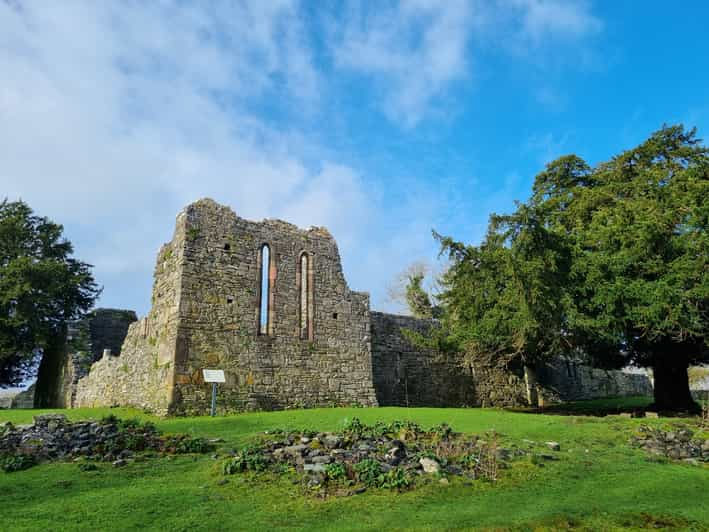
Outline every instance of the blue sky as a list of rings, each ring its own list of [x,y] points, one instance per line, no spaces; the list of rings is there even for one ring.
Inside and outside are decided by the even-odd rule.
[[[188,203],[206,195],[231,206],[239,215],[252,219],[277,216],[302,226],[325,225],[336,235],[351,288],[371,292],[374,309],[401,310],[386,289],[410,263],[424,261],[436,267],[437,249],[430,229],[473,243],[482,237],[490,212],[506,212],[528,195],[534,175],[556,156],[573,152],[594,164],[638,143],[665,122],[698,127],[700,138],[709,132],[709,5],[705,2],[576,2],[569,0],[338,2],[257,1],[251,2],[61,2],[0,0],[0,195],[26,200],[36,211],[64,224],[78,257],[95,265],[96,280],[105,287],[99,305],[148,311],[154,261],[159,245],[171,238],[175,215]]]

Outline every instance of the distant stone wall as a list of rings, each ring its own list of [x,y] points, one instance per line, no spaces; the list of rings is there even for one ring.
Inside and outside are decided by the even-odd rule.
[[[16,391],[11,391],[0,389],[0,409],[7,409],[11,408],[13,399],[18,392]]]
[[[472,377],[468,371],[437,352],[416,346],[406,337],[404,331],[412,331],[426,336],[432,325],[432,321],[405,316],[375,312],[371,312],[372,356],[374,386],[378,402],[382,406],[461,406],[472,405],[474,401],[474,389]]]
[[[653,396],[653,390],[651,382],[647,375],[627,373],[615,370],[604,370],[582,365],[579,361],[569,358],[557,358],[539,369],[537,376],[545,398],[551,401],[576,401],[618,396]]]
[[[119,355],[130,325],[138,320],[136,313],[131,310],[100,308],[91,312],[87,317],[89,327],[90,345],[92,361],[96,361],[102,359],[104,349],[109,349],[113,355]]]
[[[471,366],[475,388],[475,398],[474,402],[475,406],[489,407],[493,406],[502,407],[524,406],[528,404],[525,380],[522,366],[508,366],[491,357],[487,359],[477,359]]]
[[[11,404],[11,408],[22,409],[30,409],[34,408],[35,383],[30,386],[30,387],[14,396]]]
[[[650,379],[645,374],[632,374],[616,370],[605,370],[589,367],[572,358],[559,357],[536,369],[538,399],[542,403],[552,403],[587,400],[608,397],[637,396],[652,396],[653,391]],[[493,361],[485,363],[475,362],[474,373],[476,388],[476,404],[483,406],[527,406],[527,387],[522,366],[507,367],[499,365]]]

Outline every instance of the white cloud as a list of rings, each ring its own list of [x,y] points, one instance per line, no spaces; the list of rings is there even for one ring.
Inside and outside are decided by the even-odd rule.
[[[450,198],[423,191],[421,198],[410,196],[394,205],[373,177],[341,162],[347,154],[331,153],[300,124],[316,127],[331,90],[327,77],[346,70],[371,75],[384,112],[396,123],[411,127],[443,108],[453,82],[469,79],[471,64],[469,41],[501,15],[496,7],[491,17],[475,3],[453,0],[447,2],[403,1],[373,13],[348,5],[345,16],[333,24],[327,37],[337,72],[317,62],[317,25],[296,0],[240,2],[217,1],[190,6],[180,2],[53,2],[0,0],[0,195],[27,200],[35,210],[65,224],[79,257],[95,264],[97,279],[106,286],[102,303],[147,309],[151,274],[158,245],[170,238],[174,216],[185,204],[205,195],[232,206],[239,215],[254,219],[277,216],[302,225],[326,225],[338,239],[353,289],[372,289],[375,303],[383,298],[385,283],[410,262],[431,253],[430,231]],[[531,3],[516,8],[530,16],[521,24],[531,36],[578,25],[568,13],[562,26],[549,22],[550,13]],[[275,105],[293,120],[272,118],[267,110]]]
[[[559,0],[508,0],[501,5],[513,7],[521,21],[521,33],[525,39],[535,44],[550,36],[559,37],[581,38],[599,32],[603,26],[600,20],[592,14],[588,3],[583,1]]]
[[[401,2],[388,8],[374,11],[361,9],[359,5],[351,6],[342,25],[333,30],[333,51],[336,65],[341,68],[350,69],[382,78],[385,82],[383,107],[389,117],[411,127],[422,119],[430,102],[441,96],[451,82],[465,77],[467,68],[466,44],[470,34],[472,16],[470,3],[463,0],[450,0],[446,2],[433,2],[418,0]]]
[[[136,295],[124,282],[139,275],[149,278],[157,247],[171,235],[173,216],[187,203],[205,195],[231,205],[242,215],[257,218],[302,210],[324,225],[342,224],[331,204],[361,198],[359,177],[353,172],[349,189],[321,189],[316,202],[299,193],[324,179],[318,171],[305,167],[292,140],[249,111],[249,105],[260,99],[279,98],[296,106],[308,106],[318,98],[318,77],[295,5],[291,1],[243,4],[221,3],[202,8],[178,6],[170,2],[125,4],[24,2],[18,6],[0,1],[0,153],[1,195],[24,198],[39,212],[64,223],[80,257],[95,264],[98,280],[106,285],[104,300],[111,304],[135,304]],[[144,312],[149,293],[140,294],[140,308]]]
[[[508,0],[493,2],[454,0],[439,2],[428,0],[399,0],[373,9],[367,4],[348,2],[345,16],[330,22],[329,41],[336,68],[361,74],[378,83],[381,96],[380,107],[391,120],[407,128],[413,127],[430,115],[450,113],[450,90],[455,82],[475,80],[474,50],[495,45],[516,55],[533,56],[535,62],[543,63],[550,58],[539,51],[539,47],[562,40],[581,40],[602,30],[602,22],[591,13],[589,4],[583,1],[563,0]],[[584,49],[579,51],[585,64],[593,61]],[[556,50],[552,55],[556,59],[570,50],[565,49],[563,54]],[[547,96],[551,89],[546,87]]]

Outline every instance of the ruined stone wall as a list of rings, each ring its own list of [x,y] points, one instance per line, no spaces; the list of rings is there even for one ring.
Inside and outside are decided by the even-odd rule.
[[[650,380],[646,374],[633,374],[615,370],[603,370],[583,365],[578,361],[571,358],[559,358],[555,359],[538,370],[538,379],[543,388],[544,397],[551,401],[575,401],[619,396],[653,396],[653,389]]]
[[[507,407],[527,405],[527,391],[522,367],[508,367],[501,365],[498,361],[492,360],[477,360],[471,365],[475,386],[475,405],[485,407]]]
[[[12,398],[11,408],[18,409],[30,409],[34,408],[35,383],[33,384],[25,390],[19,393]]]
[[[130,325],[120,356],[107,355],[92,365],[90,373],[78,381],[74,405],[78,407],[119,406],[131,406],[152,411],[161,414],[168,414],[171,396],[169,384],[171,380],[172,368],[171,364],[159,364],[155,347],[148,342],[144,334],[146,318]]]
[[[282,221],[268,220],[258,223],[239,218],[228,208],[209,200],[201,200],[184,210],[186,224],[176,356],[175,412],[203,413],[208,411],[211,386],[202,382],[202,368],[224,368],[227,382],[219,387],[218,407],[229,410],[252,409],[275,409],[291,407],[358,404],[377,405],[372,380],[369,321],[369,296],[349,290],[343,275],[338,248],[332,236],[323,228],[300,229]],[[302,337],[300,323],[300,256],[307,252],[310,262],[308,277],[312,290],[310,338]],[[267,334],[259,334],[259,309],[261,277],[260,257],[263,244],[269,245],[271,263],[265,266],[269,272],[270,314]]]
[[[652,385],[647,375],[626,373],[622,371],[597,369],[582,364],[577,360],[566,357],[558,357],[536,369],[537,379],[537,393],[541,403],[551,403],[586,400],[608,397],[639,396],[649,396],[653,394]],[[476,390],[476,404],[483,406],[527,406],[527,391],[522,367],[501,367],[491,361],[487,363],[475,362],[474,367]]]
[[[493,361],[463,367],[437,353],[413,345],[402,331],[410,330],[425,334],[433,322],[369,311],[369,295],[349,290],[343,274],[337,244],[325,228],[300,229],[283,221],[269,220],[254,222],[237,217],[232,210],[207,199],[190,204],[178,215],[173,239],[160,249],[155,269],[151,311],[143,320],[131,323],[119,354],[119,332],[107,321],[100,319],[87,332],[105,339],[91,343],[89,362],[107,347],[113,353],[94,362],[88,375],[75,362],[65,376],[67,382],[76,382],[74,399],[68,398],[74,406],[135,406],[159,413],[198,414],[209,411],[211,385],[203,382],[202,369],[224,369],[227,382],[219,386],[218,408],[223,411],[357,404],[361,405],[456,406],[462,405],[507,406],[526,404],[526,388],[521,368],[501,368]],[[561,371],[568,368],[553,364],[539,372],[543,398],[567,400],[640,393],[646,388],[636,377],[576,367],[571,377]],[[259,322],[260,299],[269,301],[268,323],[262,331]],[[261,289],[262,265],[268,280],[267,296]],[[263,245],[269,246],[270,261],[262,264]],[[309,303],[303,303],[301,285],[308,286]],[[308,257],[303,270],[303,253]]]
[[[173,241],[161,247],[155,268],[151,310],[145,318],[130,324],[120,352],[103,357],[91,366],[89,374],[77,380],[74,403],[76,407],[110,406],[121,405],[147,409],[160,414],[168,414],[173,403],[174,371],[174,359],[177,330],[181,275],[180,266],[184,251],[180,244],[185,238],[184,217],[178,217]],[[113,327],[99,325],[95,330],[114,331]],[[118,338],[111,333],[106,342],[107,345]],[[103,346],[96,350],[103,353]]]
[[[474,387],[471,374],[467,369],[459,366],[455,360],[449,359],[437,352],[413,344],[404,331],[411,331],[425,336],[433,324],[431,320],[418,319],[412,317],[375,312],[371,312],[373,377],[378,403],[383,406],[463,406],[472,405],[474,401]]]
[[[67,359],[62,371],[62,387],[63,407],[70,407],[74,406],[78,380],[89,374],[89,369],[93,363],[101,359],[104,349],[109,349],[114,357],[119,355],[130,325],[137,320],[136,312],[129,310],[100,308],[92,311],[83,318],[69,327],[67,339]]]

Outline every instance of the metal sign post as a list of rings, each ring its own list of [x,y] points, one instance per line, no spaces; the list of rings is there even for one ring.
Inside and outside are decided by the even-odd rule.
[[[212,383],[211,413],[212,418],[216,415],[216,407],[217,387],[217,383],[224,383],[225,379],[224,370],[217,370],[203,369],[203,375],[204,381],[208,383]]]
[[[217,387],[217,383],[213,381],[212,385],[212,389],[211,410],[211,417],[214,417],[216,414],[216,405]]]

